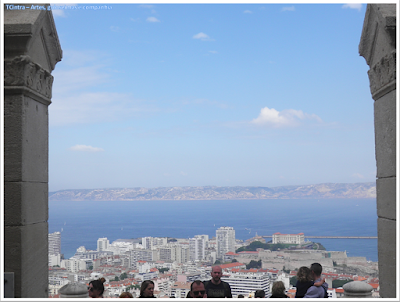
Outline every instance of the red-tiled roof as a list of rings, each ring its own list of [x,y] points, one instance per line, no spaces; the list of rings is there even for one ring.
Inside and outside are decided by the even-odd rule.
[[[242,266],[244,265],[243,263],[235,262],[233,263],[224,264],[218,265],[223,269],[233,268],[238,266]]]
[[[338,293],[344,293],[344,289],[342,288],[335,288],[335,292]]]
[[[367,283],[370,285],[375,289],[377,289],[379,286],[379,284],[377,283]]]

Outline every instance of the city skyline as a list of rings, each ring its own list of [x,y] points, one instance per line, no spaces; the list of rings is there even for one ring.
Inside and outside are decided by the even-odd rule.
[[[277,186],[322,183],[350,183],[375,181],[376,169],[374,150],[373,102],[370,94],[366,61],[357,54],[366,7],[361,4],[158,4],[101,4],[105,9],[54,9],[53,14],[64,57],[54,70],[53,98],[49,111],[49,190],[126,187],[219,186]]]

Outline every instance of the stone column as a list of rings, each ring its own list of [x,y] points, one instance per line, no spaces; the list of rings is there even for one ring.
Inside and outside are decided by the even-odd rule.
[[[354,282],[350,282],[343,285],[344,293],[344,297],[342,298],[372,298],[372,293],[373,287],[370,285],[364,282],[358,281],[352,281]]]
[[[71,282],[59,289],[60,298],[89,298],[87,285],[79,282]]]
[[[396,206],[396,4],[368,4],[358,51],[365,59],[370,68],[368,72],[371,93],[374,100],[375,145],[377,169],[377,204],[378,226],[378,251],[380,290],[380,297],[385,298],[396,298],[396,292]]]
[[[31,7],[32,4],[18,4],[19,9],[11,9],[4,4],[4,272],[14,272],[14,293],[16,298],[48,298],[48,292],[48,107],[51,102],[53,77],[50,75],[56,63],[61,60],[62,53],[51,11],[46,11],[46,4],[35,4],[45,9],[23,9],[23,7]]]

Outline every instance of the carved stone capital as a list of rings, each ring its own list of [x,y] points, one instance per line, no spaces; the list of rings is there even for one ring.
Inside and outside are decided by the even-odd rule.
[[[372,66],[368,72],[370,82],[370,86],[371,92],[373,99],[377,100],[383,95],[391,91],[392,90],[396,89],[396,51],[392,51],[391,53],[381,58],[376,64]]]
[[[52,91],[53,77],[50,72],[44,69],[39,65],[33,62],[32,61],[29,56],[21,55],[10,60],[10,59],[4,61],[4,88],[7,92],[7,89],[22,89],[27,88],[38,94],[43,97],[49,102],[52,96]]]

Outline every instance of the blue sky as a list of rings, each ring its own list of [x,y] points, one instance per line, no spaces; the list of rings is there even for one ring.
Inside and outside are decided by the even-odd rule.
[[[133,187],[204,186],[266,186],[303,185],[329,182],[348,183],[374,181],[376,174],[374,147],[373,103],[367,73],[369,68],[358,52],[366,5],[356,4],[169,4],[141,5],[132,4],[107,4],[110,9],[60,9],[53,12],[64,57],[54,70],[53,98],[49,110],[49,190]]]

